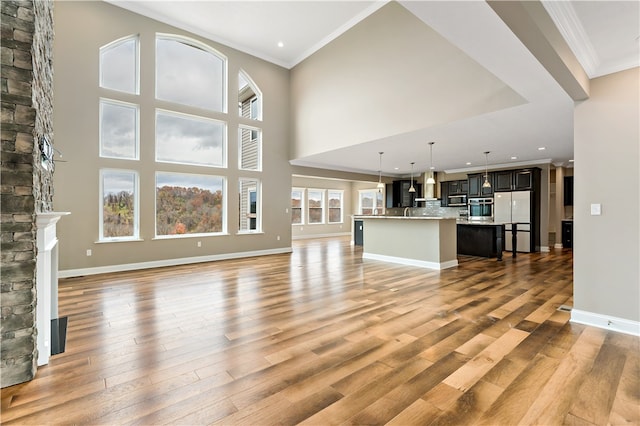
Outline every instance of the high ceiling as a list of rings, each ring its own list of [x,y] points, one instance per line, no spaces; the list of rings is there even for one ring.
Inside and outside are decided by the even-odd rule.
[[[428,141],[433,141],[433,164],[438,171],[465,172],[484,168],[486,150],[490,168],[550,163],[557,165],[568,165],[573,156],[573,101],[490,7],[483,1],[399,1],[403,6],[527,100],[525,105],[373,141],[359,141],[353,146],[293,160],[294,165],[377,174],[379,167],[379,150],[384,152],[382,170],[385,175],[400,176],[410,173],[410,162],[415,160],[414,171],[419,172],[429,169]],[[291,68],[384,5],[386,1],[132,1],[107,0],[113,4],[192,32],[284,67]],[[640,65],[640,1],[548,1],[542,3],[590,79]]]

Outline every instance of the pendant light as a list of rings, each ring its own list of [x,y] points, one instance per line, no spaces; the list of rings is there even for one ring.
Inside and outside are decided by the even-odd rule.
[[[484,188],[491,188],[491,184],[488,179],[488,155],[490,152],[491,151],[487,151],[483,153],[485,154],[485,178],[484,182],[482,186]]]
[[[416,192],[415,188],[413,184],[413,167],[415,163],[416,162],[411,162],[411,183],[410,187],[408,191],[411,193],[415,193]]]
[[[384,187],[384,185],[381,180],[381,166],[382,156],[384,152],[379,152],[379,181],[377,185],[377,188],[379,192],[382,192],[382,190]]]
[[[433,145],[436,142],[429,142],[430,150],[430,174],[426,181],[426,184],[436,184],[433,174],[434,167],[433,166],[433,157],[432,153]]]

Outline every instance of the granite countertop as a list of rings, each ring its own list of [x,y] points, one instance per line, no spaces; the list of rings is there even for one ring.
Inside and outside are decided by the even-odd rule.
[[[462,219],[458,219],[456,220],[457,224],[465,225],[482,226],[488,226],[505,225],[510,223],[508,222],[500,222],[484,220],[474,220]]]
[[[402,216],[380,215],[353,215],[354,219],[389,219],[412,220],[456,220],[456,217],[450,217],[428,216]]]

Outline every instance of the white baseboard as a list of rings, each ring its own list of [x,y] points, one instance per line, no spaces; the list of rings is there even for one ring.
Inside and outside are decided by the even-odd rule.
[[[555,243],[554,248],[557,249],[561,249],[563,248],[563,244],[561,243]]]
[[[577,323],[596,327],[608,330],[619,332],[636,336],[640,336],[640,322],[628,320],[626,319],[610,316],[574,309],[572,309],[570,321]]]
[[[550,252],[550,250],[549,246],[541,246],[540,248],[540,252],[546,253]]]
[[[369,253],[363,252],[363,259],[369,259],[401,264],[409,266],[413,266],[431,269],[435,269],[439,270],[454,267],[458,265],[458,261],[456,260],[445,262],[437,263],[439,262],[431,262],[405,258],[390,256]]]
[[[242,258],[287,253],[292,253],[292,247],[286,247],[279,249],[260,250],[245,252],[227,253],[223,254],[171,259],[144,262],[103,266],[99,267],[85,268],[64,270],[60,270],[58,274],[58,278],[66,278],[106,273],[146,269],[161,267],[182,265],[189,264]]]
[[[344,236],[349,236],[352,234],[349,232],[341,232],[343,233],[339,233],[317,234],[308,234],[302,235],[292,236],[292,240],[310,239],[317,238],[337,237]]]

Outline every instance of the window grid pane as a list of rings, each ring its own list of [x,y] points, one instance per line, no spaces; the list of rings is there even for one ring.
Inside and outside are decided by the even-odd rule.
[[[109,44],[100,48],[100,87],[108,89],[120,91],[133,94],[138,94],[138,38],[134,37]]]
[[[139,137],[139,109],[136,105],[104,100],[100,100],[100,156],[110,158],[132,159],[136,161],[139,157],[138,155]]]
[[[259,130],[242,127],[239,128],[239,141],[240,145],[239,152],[240,157],[239,164],[240,169],[245,170],[253,170],[257,171],[261,170],[261,133]]]
[[[168,101],[218,112],[223,112],[224,106],[224,80],[225,59],[203,48],[186,43],[180,40],[158,37],[156,41],[156,95],[157,99]]]
[[[259,181],[255,179],[240,179],[239,184],[239,232],[251,232],[260,231],[261,224],[260,215],[260,195],[259,190],[260,188]]]
[[[225,123],[215,120],[158,110],[156,114],[156,161],[163,162],[220,167],[225,167],[226,127]]]
[[[302,224],[304,223],[302,214],[303,210],[303,191],[298,189],[293,189],[291,197],[292,201],[291,205],[292,215],[292,224]]]
[[[319,224],[324,223],[324,191],[318,190],[308,190],[308,223],[310,224],[314,223]]]
[[[138,238],[138,176],[136,172],[125,170],[114,170],[104,169],[100,171],[101,185],[101,219],[100,240],[119,239],[129,239]]]
[[[191,174],[165,173],[159,171],[156,175],[156,236],[175,236],[179,235],[221,233],[225,231],[224,214],[224,188],[225,178],[218,176]]]
[[[329,207],[328,215],[328,219],[329,223],[343,223],[342,210],[342,205],[343,191],[328,191],[328,209]]]

